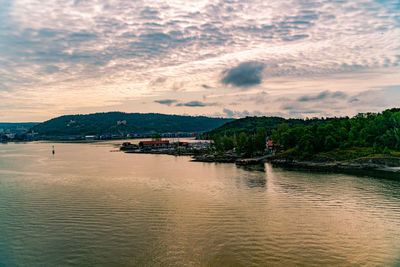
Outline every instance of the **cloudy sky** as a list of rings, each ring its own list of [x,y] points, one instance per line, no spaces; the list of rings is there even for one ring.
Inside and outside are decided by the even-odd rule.
[[[43,121],[59,115],[113,111],[201,115],[228,117],[241,117],[249,115],[275,115],[287,117],[311,117],[353,115],[359,112],[378,111],[400,105],[400,2],[396,0],[331,0],[312,1],[304,0],[247,0],[208,1],[204,0],[155,0],[149,1],[107,0],[0,0],[0,121]]]

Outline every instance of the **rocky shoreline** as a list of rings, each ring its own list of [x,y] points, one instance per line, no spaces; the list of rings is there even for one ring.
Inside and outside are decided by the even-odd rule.
[[[228,155],[204,154],[196,155],[192,152],[184,151],[155,151],[149,152],[129,150],[124,153],[159,154],[165,154],[177,156],[193,156],[191,161],[196,162],[234,163],[238,166],[246,167],[251,166],[261,165],[267,162],[272,164],[272,166],[293,169],[297,169],[321,171],[335,172],[358,173],[363,173],[375,176],[384,177],[389,176],[400,180],[400,158],[396,157],[363,157],[349,161],[317,160],[303,160],[278,157],[269,155],[251,158],[242,158],[235,155]]]
[[[350,161],[329,161],[307,160],[303,160],[280,158],[276,158],[272,156],[266,156],[254,158],[240,158],[236,156],[220,156],[209,154],[203,155],[194,156],[192,161],[201,162],[233,163],[239,166],[244,166],[261,164],[267,162],[271,163],[274,166],[301,169],[325,171],[346,171],[344,172],[353,171],[367,171],[397,174],[400,178],[400,158],[392,157],[368,157],[360,158]]]
[[[368,171],[386,173],[396,174],[400,179],[400,159],[395,157],[363,157],[365,158],[360,158],[350,161],[336,161],[328,162],[308,161],[291,159],[279,158],[273,158],[268,161],[274,166],[286,167],[293,168],[306,169],[328,171]]]
[[[248,167],[261,165],[267,162],[271,164],[275,167],[282,167],[294,170],[319,171],[326,172],[333,172],[353,174],[353,175],[370,176],[379,178],[400,179],[400,158],[394,157],[364,157],[349,161],[329,161],[307,160],[303,160],[280,158],[276,158],[270,155],[254,158],[241,158],[233,156],[221,156],[206,154],[208,155],[202,155],[194,156],[192,161],[202,162],[235,163],[239,167]]]
[[[234,163],[239,166],[247,166],[263,164],[267,161],[266,160],[267,156],[262,156],[250,158],[244,158],[234,155],[222,155],[208,154],[204,154],[202,155],[194,155],[192,161],[197,162],[207,162],[228,163]]]
[[[238,157],[231,155],[233,156],[219,156],[212,154],[204,154],[202,155],[194,155],[192,161],[195,162],[208,162],[227,163],[235,163],[238,158]]]

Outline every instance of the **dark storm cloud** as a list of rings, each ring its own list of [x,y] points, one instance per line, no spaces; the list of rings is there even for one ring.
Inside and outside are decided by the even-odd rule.
[[[153,102],[169,106],[172,104],[177,102],[177,100],[171,99],[166,99],[162,100],[156,100]]]
[[[244,62],[233,68],[226,70],[222,73],[223,75],[221,82],[227,85],[233,85],[239,87],[248,87],[256,85],[262,83],[262,72],[265,68],[265,64],[261,62],[252,61],[250,62]]]

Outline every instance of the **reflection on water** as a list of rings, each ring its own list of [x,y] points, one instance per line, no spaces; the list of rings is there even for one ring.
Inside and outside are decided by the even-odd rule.
[[[304,266],[395,266],[399,264],[400,246],[400,182],[339,174],[310,173],[273,168],[269,165],[260,170],[251,171],[228,164],[189,162],[190,158],[161,155],[127,154],[113,151],[115,147],[99,144],[56,144],[56,155],[51,154],[51,143],[30,143],[26,144],[9,144],[0,146],[0,266],[86,265],[115,266]]]
[[[256,164],[254,165],[240,166],[240,165],[236,167],[238,167],[248,171],[257,171],[264,172],[266,171],[265,166],[265,164]]]

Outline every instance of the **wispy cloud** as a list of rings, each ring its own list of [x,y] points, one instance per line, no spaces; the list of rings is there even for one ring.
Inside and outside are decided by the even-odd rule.
[[[176,106],[181,107],[202,107],[211,106],[215,106],[218,104],[216,103],[207,103],[199,101],[189,101],[191,102],[181,103],[176,104]]]
[[[172,106],[170,105],[177,102],[177,100],[173,99],[165,99],[163,100],[156,100],[153,102],[169,106]]]
[[[331,98],[335,99],[335,98],[339,99],[343,99],[347,97],[347,96],[344,92],[338,91],[334,92],[324,91],[316,95],[305,95],[298,98],[298,101],[303,102],[315,101],[322,100],[329,98]]]
[[[226,117],[233,118],[241,118],[249,116],[258,116],[263,115],[263,113],[259,111],[254,111],[250,112],[246,110],[240,111],[233,110],[225,108],[222,110]]]
[[[73,1],[53,0],[14,0],[0,2],[0,90],[2,99],[0,114],[10,114],[8,118],[22,120],[32,115],[16,99],[28,95],[38,106],[38,120],[61,114],[67,110],[78,113],[95,107],[108,107],[125,111],[162,111],[167,108],[173,112],[184,112],[181,106],[162,104],[153,99],[169,100],[172,93],[176,99],[200,99],[202,94],[227,94],[232,91],[249,92],[253,89],[265,90],[269,95],[257,101],[249,96],[243,98],[238,107],[239,112],[260,110],[264,113],[284,112],[282,102],[272,103],[274,96],[285,97],[308,105],[320,101],[340,101],[342,96],[333,94],[338,90],[350,99],[360,99],[355,104],[344,108],[344,112],[351,114],[367,106],[363,92],[392,85],[400,79],[400,56],[399,49],[400,37],[399,4],[397,0],[320,1],[316,2],[298,0],[265,2],[256,0],[242,1],[168,1],[78,0]],[[208,114],[222,112],[221,107],[238,100],[231,97],[216,99],[221,105],[205,105]],[[333,114],[338,108],[338,104],[309,109]],[[184,111],[196,115],[200,109],[196,105]],[[123,106],[125,99],[134,99],[136,105]],[[144,98],[152,99],[148,105],[140,106]],[[48,101],[56,105],[47,108]],[[323,91],[329,91],[329,95],[323,96]]]

